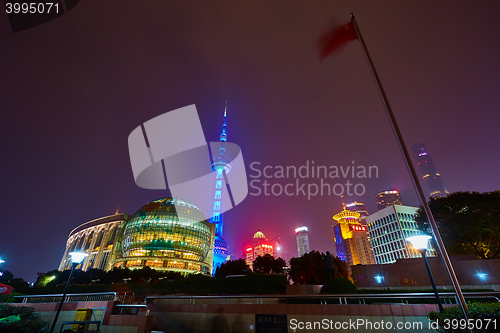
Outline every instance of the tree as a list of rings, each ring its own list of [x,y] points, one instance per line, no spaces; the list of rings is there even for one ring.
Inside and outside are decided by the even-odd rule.
[[[253,271],[256,273],[284,273],[284,267],[286,266],[286,262],[281,258],[275,258],[269,254],[265,254],[264,256],[258,256],[253,262]]]
[[[444,243],[449,254],[454,255],[474,254],[477,258],[484,259],[493,259],[500,258],[500,191],[482,193],[476,192],[456,192],[444,197],[430,199],[429,205]],[[431,234],[430,226],[425,216],[424,210],[421,206],[416,215],[416,221],[420,230]]]
[[[326,254],[316,251],[312,251],[297,258],[290,258],[290,275],[295,284],[326,284],[326,278],[325,267],[323,259]],[[334,264],[334,277],[342,277],[347,278],[349,275],[347,264],[338,257],[334,257],[333,266]]]
[[[13,273],[7,270],[3,271],[1,271],[3,275],[0,275],[0,283],[2,283],[10,286],[14,288],[14,291],[18,292],[22,292],[29,288],[29,286],[28,282],[27,282],[21,278],[15,278]]]
[[[221,264],[216,270],[215,275],[216,278],[225,277],[229,275],[240,275],[245,274],[248,269],[249,269],[247,264],[246,264],[245,260],[241,259],[237,259],[239,260],[231,260]]]

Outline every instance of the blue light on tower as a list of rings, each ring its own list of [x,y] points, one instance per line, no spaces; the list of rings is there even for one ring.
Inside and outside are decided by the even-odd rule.
[[[224,113],[224,121],[220,138],[220,143],[219,154],[213,156],[213,161],[212,168],[215,173],[214,200],[211,217],[211,223],[215,223],[215,235],[214,252],[213,271],[215,275],[216,268],[229,259],[229,254],[227,242],[223,238],[223,216],[222,211],[223,203],[223,190],[225,174],[229,173],[231,169],[230,162],[230,158],[224,153],[226,152],[225,143],[227,140],[226,128],[227,108],[227,101]]]

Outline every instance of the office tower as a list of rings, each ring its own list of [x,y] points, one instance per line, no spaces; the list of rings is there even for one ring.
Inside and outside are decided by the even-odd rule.
[[[267,240],[264,234],[259,230],[253,235],[252,244],[248,246],[245,251],[245,260],[247,265],[253,270],[253,262],[257,257],[266,255],[267,254],[274,255],[274,246],[269,242]]]
[[[360,213],[347,210],[345,205],[343,202],[343,211],[333,216],[335,221],[332,226],[334,229],[334,236],[337,252],[337,256],[348,263],[349,269],[351,265],[363,264],[365,265],[374,264],[374,259],[367,233],[367,227],[358,222],[358,218],[360,217]]]
[[[449,194],[444,184],[440,174],[437,170],[434,163],[425,146],[421,143],[412,146],[415,161],[420,170],[423,179],[427,186],[428,192],[429,190],[430,197],[443,197]]]
[[[310,251],[308,235],[308,228],[304,226],[303,227],[295,228],[298,253],[298,257],[300,257],[306,253],[309,253]]]
[[[418,209],[417,207],[404,206],[400,205],[392,205],[370,215],[366,219],[371,244],[377,264],[384,264],[393,263],[398,259],[420,257],[420,253],[412,248],[411,244],[405,240],[408,237],[421,234],[417,227],[415,220],[415,215]],[[435,251],[429,244],[427,256],[435,256]]]
[[[403,202],[401,197],[396,187],[392,189],[380,192],[375,195],[375,199],[377,206],[378,210],[379,210],[383,209],[392,205],[403,205]]]
[[[347,210],[357,212],[361,215],[358,219],[358,220],[362,225],[366,225],[366,221],[365,218],[369,215],[366,208],[365,204],[360,202],[354,201],[354,202],[346,204],[346,206]]]
[[[231,169],[230,158],[225,153],[225,144],[227,140],[226,128],[227,108],[227,103],[224,113],[224,122],[222,128],[222,132],[220,136],[220,143],[219,154],[214,156],[212,167],[215,173],[214,192],[214,202],[210,222],[215,224],[215,234],[214,253],[213,257],[214,261],[213,266],[213,272],[224,262],[230,259],[230,256],[227,243],[223,238],[223,219],[224,215],[221,212],[224,205],[222,191],[223,193],[222,185],[223,186],[225,174],[229,173]]]

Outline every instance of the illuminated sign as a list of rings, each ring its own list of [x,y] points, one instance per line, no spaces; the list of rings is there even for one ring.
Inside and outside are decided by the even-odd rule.
[[[297,233],[301,231],[308,231],[308,228],[304,226],[302,227],[296,228],[295,231]]]
[[[357,231],[366,231],[366,227],[364,226],[352,225],[351,227],[350,225],[350,230]]]
[[[247,247],[246,251],[251,251],[252,249],[252,247],[248,248]]]

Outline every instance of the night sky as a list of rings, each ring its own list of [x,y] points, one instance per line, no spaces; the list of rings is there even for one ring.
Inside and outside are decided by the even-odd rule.
[[[326,31],[349,21],[350,11],[354,12],[408,146],[421,142],[426,145],[449,191],[491,191],[500,189],[499,168],[500,42],[500,1],[188,1],[81,1],[71,12],[46,24],[13,35],[6,15],[0,15],[0,100],[2,120],[1,143],[1,207],[0,258],[6,261],[1,267],[31,282],[38,273],[58,268],[70,230],[85,222],[120,211],[131,214],[151,200],[170,195],[168,191],[141,189],[134,184],[126,140],[131,131],[144,122],[170,110],[196,104],[207,141],[217,141],[222,127],[224,104],[228,99],[228,140],[241,146],[248,176],[256,174],[249,167],[253,161],[265,166],[302,166],[308,160],[324,166],[378,166],[378,178],[348,180],[365,185],[366,194],[345,199],[365,202],[370,213],[376,211],[375,193],[397,186],[406,205],[418,205],[418,200],[359,41],[350,42],[342,52],[320,63],[317,42]],[[334,196],[250,196],[225,215],[224,238],[239,255],[258,228],[270,239],[279,235],[285,248],[296,257],[295,227],[308,225],[311,248],[320,251],[333,250],[332,216],[341,209],[341,198]],[[270,183],[288,184],[296,179],[269,179]],[[346,179],[327,179],[330,184],[345,183]],[[319,183],[319,179],[308,179],[309,183]]]

